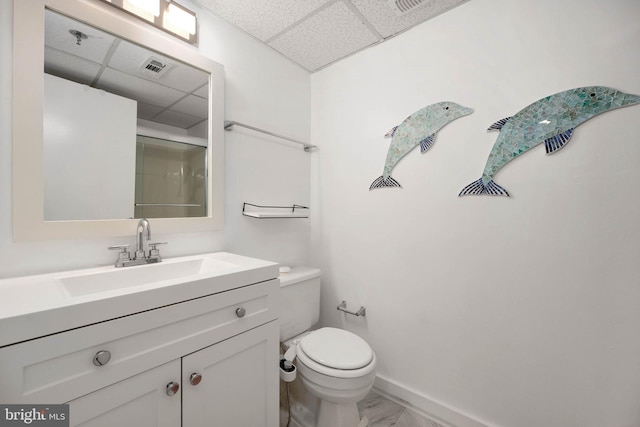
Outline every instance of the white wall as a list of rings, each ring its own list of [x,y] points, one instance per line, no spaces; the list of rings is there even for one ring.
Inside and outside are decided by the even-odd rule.
[[[320,146],[314,166],[314,196],[320,207],[314,220],[314,256],[323,270],[323,324],[343,326],[364,336],[379,354],[378,372],[383,381],[492,425],[506,427],[630,427],[640,425],[640,285],[640,200],[637,189],[640,179],[640,105],[605,113],[578,127],[567,147],[548,157],[541,146],[514,161],[497,174],[496,179],[513,197],[457,197],[462,187],[479,178],[497,134],[484,131],[492,123],[545,96],[578,86],[604,85],[640,95],[640,3],[636,0],[586,1],[552,0],[474,0],[376,47],[364,51],[312,75],[312,142]],[[444,127],[428,153],[412,152],[397,165],[392,174],[405,188],[368,191],[370,183],[381,174],[389,142],[383,134],[417,109],[445,99],[475,108],[475,112]],[[367,319],[346,318],[334,308],[344,298],[353,308],[366,305]]]
[[[225,133],[226,167],[225,185],[226,221],[225,232],[227,251],[279,262],[286,265],[309,265],[311,222],[307,219],[280,219],[260,220],[241,215],[244,202],[261,205],[310,205],[310,154],[303,151],[302,146],[237,126]],[[302,141],[310,141],[310,76],[308,72],[290,62],[270,48],[210,14],[201,14],[200,19],[201,37],[216,41],[211,47],[212,58],[225,65],[225,118]]]
[[[264,142],[265,138],[246,132],[226,133],[226,226],[224,231],[174,234],[154,237],[170,244],[161,249],[165,257],[224,250],[295,264],[308,264],[310,231],[309,223],[276,223],[273,231],[261,231],[258,224],[246,222],[241,213],[241,202],[258,188],[260,197],[255,197],[253,202],[272,203],[307,203],[309,196],[308,156],[300,156],[302,150],[279,142]],[[226,89],[225,115],[227,119],[236,120],[308,141],[310,121],[309,105],[310,87],[309,73],[262,44],[189,1],[182,0],[185,5],[198,13],[200,29],[199,53],[225,65]],[[108,245],[134,242],[133,234],[109,239],[88,239],[69,241],[49,241],[18,243],[12,242],[11,211],[11,155],[12,137],[11,122],[12,28],[12,0],[0,0],[0,131],[0,278],[35,273],[112,264],[116,254],[106,249]],[[288,182],[284,187],[264,184]],[[250,171],[239,177],[239,171]]]

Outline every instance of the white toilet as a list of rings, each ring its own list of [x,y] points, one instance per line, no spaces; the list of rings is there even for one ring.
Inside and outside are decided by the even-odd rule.
[[[358,336],[348,331],[335,328],[323,328],[309,332],[310,328],[318,322],[320,299],[320,270],[311,268],[294,268],[289,273],[280,275],[281,291],[280,339],[288,349],[295,345],[296,365],[303,384],[307,391],[321,400],[316,418],[316,427],[357,427],[360,421],[356,403],[364,398],[372,388],[375,378],[376,356],[368,343]]]

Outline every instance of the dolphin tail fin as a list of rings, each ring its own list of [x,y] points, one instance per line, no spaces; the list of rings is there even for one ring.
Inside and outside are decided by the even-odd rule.
[[[459,193],[459,197],[467,195],[482,195],[480,194],[497,195],[510,197],[509,193],[503,188],[492,180],[484,184],[482,178],[478,180],[471,183],[462,189],[463,190]]]
[[[386,179],[383,175],[374,180],[370,187],[370,190],[387,187],[397,187],[402,188],[400,184],[394,179],[390,176],[389,175]]]

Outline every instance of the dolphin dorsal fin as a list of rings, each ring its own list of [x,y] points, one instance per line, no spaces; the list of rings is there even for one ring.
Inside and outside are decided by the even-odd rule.
[[[491,125],[487,130],[488,131],[496,130],[500,131],[505,124],[511,119],[511,117],[507,117],[500,120]]]
[[[544,141],[547,154],[551,154],[557,151],[565,145],[570,139],[574,130],[575,129],[571,128],[566,131],[547,139]]]
[[[394,126],[391,130],[386,133],[384,137],[386,138],[390,138],[393,137],[398,127],[399,126]]]

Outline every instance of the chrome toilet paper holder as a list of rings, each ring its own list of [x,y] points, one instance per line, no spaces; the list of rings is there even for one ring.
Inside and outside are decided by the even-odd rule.
[[[347,309],[347,304],[344,300],[337,306],[337,310],[342,311],[348,314],[353,315],[358,317],[367,315],[366,314],[366,308],[362,305],[358,310],[354,312]]]

